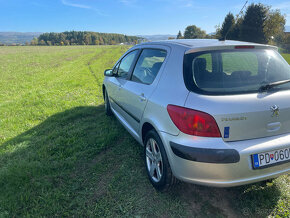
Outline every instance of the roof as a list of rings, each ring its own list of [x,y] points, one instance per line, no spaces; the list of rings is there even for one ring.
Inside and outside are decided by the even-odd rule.
[[[230,40],[221,41],[217,39],[177,39],[173,40],[166,40],[150,42],[142,43],[143,44],[150,44],[177,45],[185,47],[188,49],[193,50],[200,48],[214,48],[227,47],[229,48],[240,45],[252,45],[256,47],[277,49],[276,47],[272,46],[254,43]]]
[[[251,43],[247,42],[237,41],[230,40],[220,41],[217,39],[177,39],[173,40],[163,40],[159,41],[149,42],[143,43],[146,44],[178,44],[183,45],[187,47],[193,48],[194,47],[201,47],[214,46],[233,45],[258,45],[255,43]]]

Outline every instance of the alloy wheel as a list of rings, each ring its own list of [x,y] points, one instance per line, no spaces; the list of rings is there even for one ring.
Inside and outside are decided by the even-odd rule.
[[[146,159],[147,169],[151,178],[154,182],[158,182],[161,180],[163,172],[163,163],[161,154],[160,149],[157,142],[152,138],[151,138],[147,141],[146,148]]]

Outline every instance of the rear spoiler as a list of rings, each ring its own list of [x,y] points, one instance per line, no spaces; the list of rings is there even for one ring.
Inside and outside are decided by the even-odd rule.
[[[269,45],[257,44],[237,44],[235,45],[220,45],[216,46],[202,47],[198,47],[192,48],[186,51],[185,54],[188,54],[203,51],[220,50],[240,49],[269,49],[278,51],[278,47]]]

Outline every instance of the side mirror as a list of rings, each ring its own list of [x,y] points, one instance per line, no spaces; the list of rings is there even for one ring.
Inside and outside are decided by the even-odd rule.
[[[113,70],[112,69],[108,69],[104,71],[104,75],[107,76],[112,77],[113,75]]]

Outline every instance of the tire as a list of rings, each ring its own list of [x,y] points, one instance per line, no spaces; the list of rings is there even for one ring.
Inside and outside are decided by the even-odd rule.
[[[163,144],[159,136],[155,130],[151,130],[145,135],[144,146],[144,160],[147,174],[150,181],[156,190],[161,191],[166,191],[172,187],[176,183],[176,179],[172,173],[168,160]]]
[[[107,92],[108,91],[104,90],[104,97],[105,111],[107,116],[111,116],[112,114],[111,106],[110,103]]]

